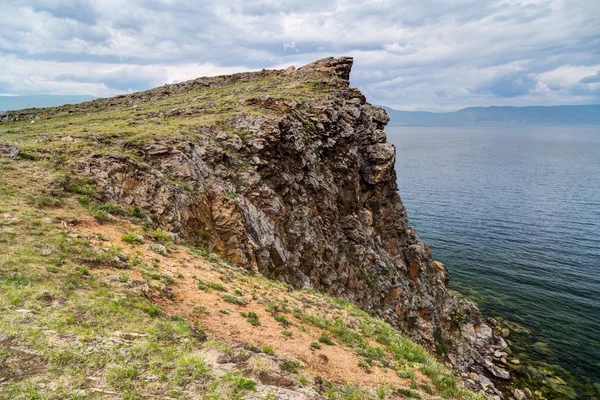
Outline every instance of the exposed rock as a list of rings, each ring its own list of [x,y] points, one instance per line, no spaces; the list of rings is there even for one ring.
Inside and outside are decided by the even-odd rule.
[[[319,96],[309,101],[255,96],[239,100],[239,104],[260,108],[260,113],[239,112],[218,125],[196,126],[197,134],[169,138],[160,143],[132,150],[143,158],[143,163],[132,157],[99,154],[78,165],[78,172],[95,180],[105,201],[110,200],[140,207],[153,223],[192,243],[208,232],[211,248],[231,262],[298,287],[310,287],[350,300],[369,312],[380,316],[412,337],[431,348],[440,340],[450,342],[453,364],[462,371],[477,371],[482,380],[485,369],[505,380],[507,372],[489,363],[495,350],[505,348],[507,343],[482,319],[477,306],[446,288],[448,272],[408,224],[406,211],[398,194],[394,164],[396,155],[394,146],[387,142],[384,128],[389,119],[385,111],[370,105],[358,91],[348,87],[352,58],[325,59],[294,70],[264,71],[212,78],[202,78],[110,100],[131,105],[189,91],[195,85],[206,87],[225,87],[239,81],[247,82],[275,76],[282,84],[271,91],[283,90],[292,82],[305,82],[319,89]],[[170,117],[203,112],[203,108],[190,104],[189,108],[174,109],[164,114]],[[166,248],[154,246],[150,249],[165,256]],[[26,113],[5,118],[25,118]]]
[[[507,380],[510,379],[510,373],[507,371],[497,366],[493,365],[488,365],[490,366],[486,366],[487,370],[491,372],[494,376],[498,378]]]
[[[281,387],[287,387],[287,388],[295,386],[295,381],[290,378],[285,376],[277,375],[269,371],[263,370],[259,372],[258,378],[263,384]]]
[[[483,375],[478,375],[476,378],[476,380],[484,391],[486,391],[492,386],[493,386],[492,382],[488,378]]]
[[[149,250],[154,252],[160,255],[166,256],[167,254],[167,250],[165,246],[160,244],[148,244],[147,247]]]
[[[16,159],[19,157],[20,153],[20,149],[15,146],[5,143],[0,143],[0,158]]]
[[[515,400],[527,400],[527,397],[524,392],[518,389],[515,389],[513,394],[515,398]]]

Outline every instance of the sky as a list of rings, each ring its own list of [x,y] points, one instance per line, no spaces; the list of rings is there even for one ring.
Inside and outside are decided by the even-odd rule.
[[[360,89],[371,103],[407,110],[455,110],[466,106],[590,104],[600,104],[600,0],[425,0],[411,1],[373,0],[306,0],[300,1],[258,0],[0,0],[0,95],[74,94],[104,97],[141,90],[202,76],[302,65],[329,56],[353,56],[355,61],[350,84]]]

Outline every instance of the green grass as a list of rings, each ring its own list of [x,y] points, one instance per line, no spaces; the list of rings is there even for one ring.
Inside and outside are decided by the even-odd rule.
[[[284,315],[277,315],[273,318],[278,322],[284,327],[286,328],[290,326],[292,324],[290,320]]]
[[[260,326],[261,324],[258,316],[255,312],[243,313],[242,311],[241,315],[253,326]]]
[[[335,343],[327,334],[323,333],[319,338],[319,342],[325,344],[332,346],[336,344]]]
[[[133,233],[129,233],[122,236],[121,235],[121,240],[126,243],[133,244],[131,245],[139,244],[143,244],[144,242],[144,237],[141,235]]]
[[[84,215],[90,216],[100,223],[119,227],[123,219],[138,225],[120,239],[133,246],[152,241],[171,249],[179,240],[166,225],[158,225],[156,216],[139,204],[119,204],[105,200],[110,197],[93,178],[77,175],[82,162],[97,156],[121,157],[144,171],[149,165],[142,155],[147,144],[196,140],[200,127],[216,127],[245,141],[254,133],[238,130],[227,121],[243,112],[253,117],[278,114],[246,104],[248,98],[269,97],[302,103],[311,100],[328,101],[341,90],[324,86],[320,77],[307,77],[302,83],[282,75],[270,75],[247,81],[242,80],[229,85],[197,85],[191,90],[162,95],[163,88],[153,92],[153,101],[145,102],[134,94],[119,100],[103,99],[84,105],[39,110],[40,116],[34,125],[28,120],[0,124],[0,142],[17,145],[26,156],[19,160],[0,160],[0,339],[12,344],[7,350],[0,344],[0,371],[8,374],[0,389],[0,399],[53,399],[102,398],[88,390],[94,384],[122,399],[165,398],[190,398],[189,392],[207,399],[238,399],[256,390],[258,383],[247,376],[214,373],[202,357],[202,350],[216,347],[227,354],[234,353],[230,346],[216,340],[204,342],[195,323],[182,317],[168,317],[152,300],[148,291],[164,292],[175,279],[160,270],[160,261],[146,266],[136,256],[147,248],[139,245],[128,255],[102,234],[80,235],[73,232]],[[293,310],[298,322],[285,315],[294,307],[275,297],[267,299],[268,310],[283,328],[313,326],[323,331],[320,341],[352,348],[366,364],[377,361],[412,379],[416,364],[444,397],[475,398],[461,387],[451,373],[421,348],[381,321],[372,318],[346,301],[297,290],[283,283],[269,282],[269,286],[295,297],[307,295],[359,319],[360,324],[349,324],[345,316],[312,310]],[[218,291],[223,301],[243,307],[254,293],[251,285],[241,286],[229,295],[225,284],[198,281],[202,289]],[[222,268],[226,264],[213,253],[214,238],[208,231],[200,231],[192,255]],[[376,392],[323,382],[324,391],[337,399],[376,399]],[[264,279],[230,267],[223,280],[232,290],[242,277],[252,283],[266,283]],[[170,183],[187,192],[195,190],[192,184],[167,177]],[[280,366],[286,372],[297,373],[303,366],[287,360]],[[275,356],[274,346],[264,345],[256,348],[267,356]],[[193,109],[186,117],[170,115],[172,109]],[[95,269],[112,270],[116,279],[108,280]],[[257,313],[246,314],[250,324],[260,324]],[[147,286],[134,286],[136,274],[141,274]],[[234,198],[245,182],[238,182]],[[315,341],[310,347],[318,350],[322,346]],[[22,348],[26,357],[12,348]],[[25,371],[17,380],[15,371]]]
[[[238,297],[232,295],[226,294],[221,295],[221,297],[224,301],[237,305],[243,306],[246,305],[246,302],[242,299]]]
[[[205,282],[206,287],[221,292],[227,292],[227,288],[223,285],[217,282]]]

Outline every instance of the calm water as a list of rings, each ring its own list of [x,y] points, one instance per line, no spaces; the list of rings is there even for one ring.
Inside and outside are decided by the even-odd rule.
[[[548,343],[548,348],[538,342],[532,358],[559,364],[576,375],[585,375],[593,381],[600,382],[600,127],[576,128],[521,127],[517,128],[465,128],[387,127],[388,140],[396,145],[399,190],[408,212],[409,220],[437,257],[447,265],[451,274],[451,286],[466,293],[478,293],[473,297],[487,315],[505,317],[534,330],[530,341]]]

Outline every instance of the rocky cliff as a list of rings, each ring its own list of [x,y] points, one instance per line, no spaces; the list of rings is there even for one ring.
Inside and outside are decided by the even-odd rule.
[[[144,92],[54,109],[10,112],[0,116],[0,121],[11,122],[22,120],[63,122],[81,115],[81,121],[65,127],[75,133],[57,138],[48,132],[49,149],[60,148],[61,160],[73,171],[69,179],[86,178],[96,189],[94,199],[135,208],[148,217],[148,224],[165,229],[177,240],[207,248],[232,263],[299,288],[311,288],[347,299],[390,323],[437,352],[460,371],[471,386],[502,396],[487,377],[509,380],[509,375],[499,364],[505,357],[506,342],[486,323],[474,305],[446,288],[448,272],[408,224],[407,214],[398,193],[394,165],[396,155],[394,146],[387,142],[384,128],[389,119],[384,110],[371,106],[359,91],[349,87],[352,58],[324,59],[297,69],[273,70],[194,80]],[[108,132],[93,121],[97,114],[113,122]]]

